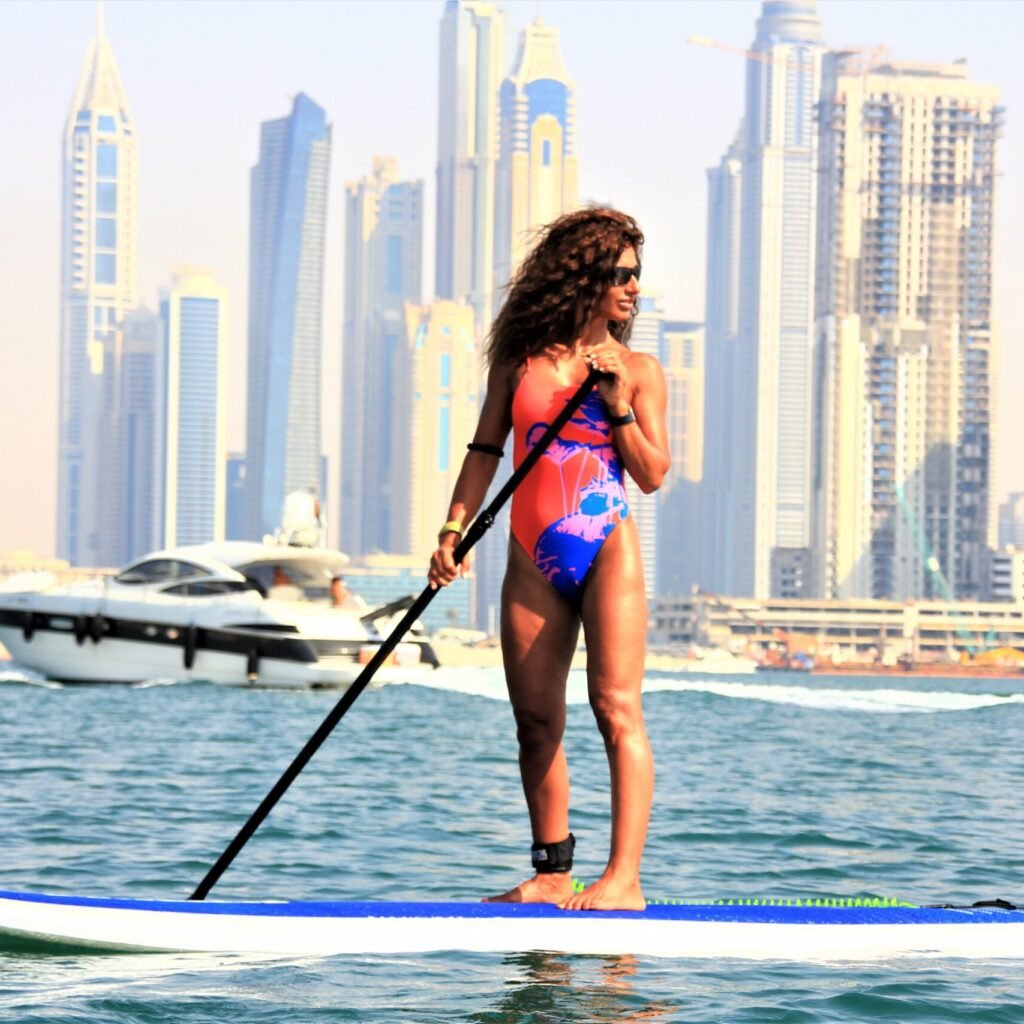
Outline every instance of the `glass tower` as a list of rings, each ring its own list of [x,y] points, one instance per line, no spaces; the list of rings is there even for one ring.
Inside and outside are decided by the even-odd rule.
[[[345,308],[342,345],[341,546],[347,553],[359,556],[375,551],[401,551],[392,527],[393,508],[406,499],[407,468],[394,461],[396,408],[407,406],[412,397],[395,389],[397,363],[404,357],[405,321],[403,303],[420,303],[422,287],[423,181],[399,182],[395,159],[375,158],[373,175],[346,186]]]
[[[469,302],[473,307],[478,332],[486,330],[493,300],[494,186],[497,121],[496,102],[504,62],[504,14],[491,0],[447,0],[440,28],[439,95],[435,290],[438,298]]]
[[[717,166],[707,170],[708,202],[706,249],[706,399],[704,407],[702,476],[699,489],[701,540],[697,576],[700,587],[714,593],[731,593],[734,583],[733,548],[735,504],[733,462],[735,454],[733,436],[736,419],[736,352],[738,342],[742,159],[742,129]]]
[[[817,148],[815,116],[824,46],[814,0],[764,0],[747,72],[747,96],[742,139],[740,257],[734,448],[731,491],[734,497],[731,576],[726,590],[737,596],[801,597],[805,591],[810,543],[811,373],[813,343]]]
[[[324,110],[304,94],[297,95],[290,116],[262,124],[259,161],[251,173],[247,428],[247,531],[249,539],[258,539],[279,525],[285,496],[294,491],[321,491],[321,375],[323,268],[331,135]]]
[[[225,535],[226,501],[226,326],[225,317],[226,295],[209,274],[190,270],[177,273],[161,304],[165,335],[164,394],[165,424],[164,455],[164,543],[167,547],[223,540]]]
[[[104,453],[112,416],[117,414],[118,327],[137,302],[137,216],[138,164],[134,124],[109,42],[105,37],[101,10],[95,39],[91,42],[70,109],[63,140],[60,381],[59,409],[57,555],[75,565],[103,565],[116,556],[103,539],[104,506],[115,481],[110,479],[111,461]]]

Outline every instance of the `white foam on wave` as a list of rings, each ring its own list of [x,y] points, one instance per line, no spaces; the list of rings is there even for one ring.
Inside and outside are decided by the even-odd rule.
[[[702,692],[734,699],[758,700],[766,702],[829,710],[847,710],[876,713],[929,713],[972,710],[1009,704],[1024,703],[1024,694],[1001,695],[944,691],[922,691],[892,688],[884,689],[830,688],[812,686],[793,686],[705,680],[691,681],[668,677],[645,681],[645,691],[651,692],[660,690]]]
[[[999,706],[1024,703],[1024,694],[1003,695],[946,691],[925,691],[893,688],[883,689],[827,688],[816,686],[791,686],[675,676],[660,676],[645,679],[644,692],[673,692],[706,693],[730,699],[751,700],[825,710],[853,711],[877,714],[959,712]],[[417,682],[431,687],[476,696],[503,700],[507,699],[503,673],[500,668],[442,668]],[[585,670],[572,670],[569,676],[566,698],[571,705],[588,702]]]
[[[5,668],[0,671],[0,683],[16,683],[45,688],[57,689],[61,688],[62,684],[48,680],[43,676],[32,671],[19,668]]]

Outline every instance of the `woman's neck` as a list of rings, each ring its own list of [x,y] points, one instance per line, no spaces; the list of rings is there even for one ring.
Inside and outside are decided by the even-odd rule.
[[[578,341],[579,346],[587,347],[599,344],[605,340],[608,336],[608,318],[594,318],[587,324]]]

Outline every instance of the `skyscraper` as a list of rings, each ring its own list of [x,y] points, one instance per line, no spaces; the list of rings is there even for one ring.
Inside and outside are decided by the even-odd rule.
[[[503,290],[532,243],[535,231],[578,205],[578,164],[575,147],[575,87],[565,67],[556,28],[544,24],[539,17],[522,32],[514,68],[501,85],[499,106],[500,124],[496,188],[494,257],[496,305],[500,304]]]
[[[736,419],[736,392],[741,236],[742,128],[718,165],[707,170],[708,204],[706,248],[705,353],[706,366],[703,439],[703,472],[699,490],[700,552],[697,579],[701,587],[714,593],[732,593],[735,584],[734,549],[736,499],[733,463],[735,455],[733,437]]]
[[[747,93],[742,142],[740,267],[732,483],[734,518],[731,542],[734,560],[728,590],[735,595],[798,597],[805,593],[810,545],[811,375],[814,299],[817,139],[815,116],[824,46],[814,0],[764,0],[753,46],[755,57],[747,61]]]
[[[439,97],[435,289],[437,298],[468,302],[473,307],[478,331],[486,330],[492,307],[494,247],[494,168],[497,126],[496,101],[503,68],[504,13],[490,0],[447,0],[440,30]]]
[[[101,550],[101,514],[112,481],[105,476],[104,443],[114,388],[104,374],[116,373],[115,330],[137,301],[137,213],[138,169],[135,131],[124,89],[104,30],[101,7],[95,40],[91,42],[72,102],[63,140],[61,306],[57,548],[59,556],[76,565],[104,565],[106,552]]]
[[[444,515],[478,418],[480,381],[479,347],[475,340],[472,308],[465,304],[439,300],[426,308],[408,303],[405,308],[406,320],[405,351],[398,370],[399,386],[409,399],[396,409],[396,461],[405,468],[405,493],[394,503],[393,552],[422,557],[424,566],[437,543],[438,514]]]
[[[96,564],[117,567],[160,546],[160,507],[163,483],[160,457],[162,405],[159,398],[163,351],[159,318],[148,309],[138,308],[128,313],[105,339],[105,368],[102,376],[103,396],[103,435],[95,464],[103,489],[97,517]]]
[[[226,293],[208,273],[193,269],[178,272],[160,304],[165,336],[163,465],[164,469],[163,541],[166,546],[203,543],[225,538],[227,441],[226,430],[227,371]]]
[[[341,548],[351,555],[393,550],[392,515],[395,505],[405,500],[406,468],[394,461],[396,409],[410,400],[408,395],[395,390],[397,362],[405,357],[405,303],[420,303],[422,288],[423,182],[399,182],[394,159],[375,158],[373,175],[346,186],[345,294],[342,369]]]
[[[705,339],[704,324],[664,320],[661,325],[659,358],[664,369],[667,391],[667,432],[671,465],[659,491],[659,594],[688,594],[700,578],[700,568],[706,537],[700,516],[699,491],[704,471],[704,451]]]
[[[986,587],[986,555],[996,542],[996,505],[993,491],[996,334],[991,315],[992,220],[996,171],[995,146],[1003,119],[996,88],[970,81],[966,64],[936,65],[867,61],[858,55],[837,53],[826,60],[821,112],[820,265],[817,309],[815,522],[816,584],[824,596],[908,598],[983,598]]]
[[[259,538],[279,524],[285,496],[292,491],[321,491],[321,373],[323,270],[331,135],[324,110],[302,93],[295,98],[290,116],[262,124],[259,161],[251,173],[249,315],[247,422],[247,531],[251,539]]]

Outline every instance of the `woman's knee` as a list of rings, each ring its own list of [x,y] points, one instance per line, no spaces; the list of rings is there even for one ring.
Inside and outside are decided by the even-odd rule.
[[[599,731],[607,743],[615,743],[625,738],[644,734],[643,714],[640,700],[631,694],[623,695],[612,692],[599,691],[591,695],[590,703]]]
[[[547,712],[533,709],[519,708],[515,710],[518,743],[521,749],[527,751],[557,747],[562,741],[565,725],[565,714],[557,711]]]

